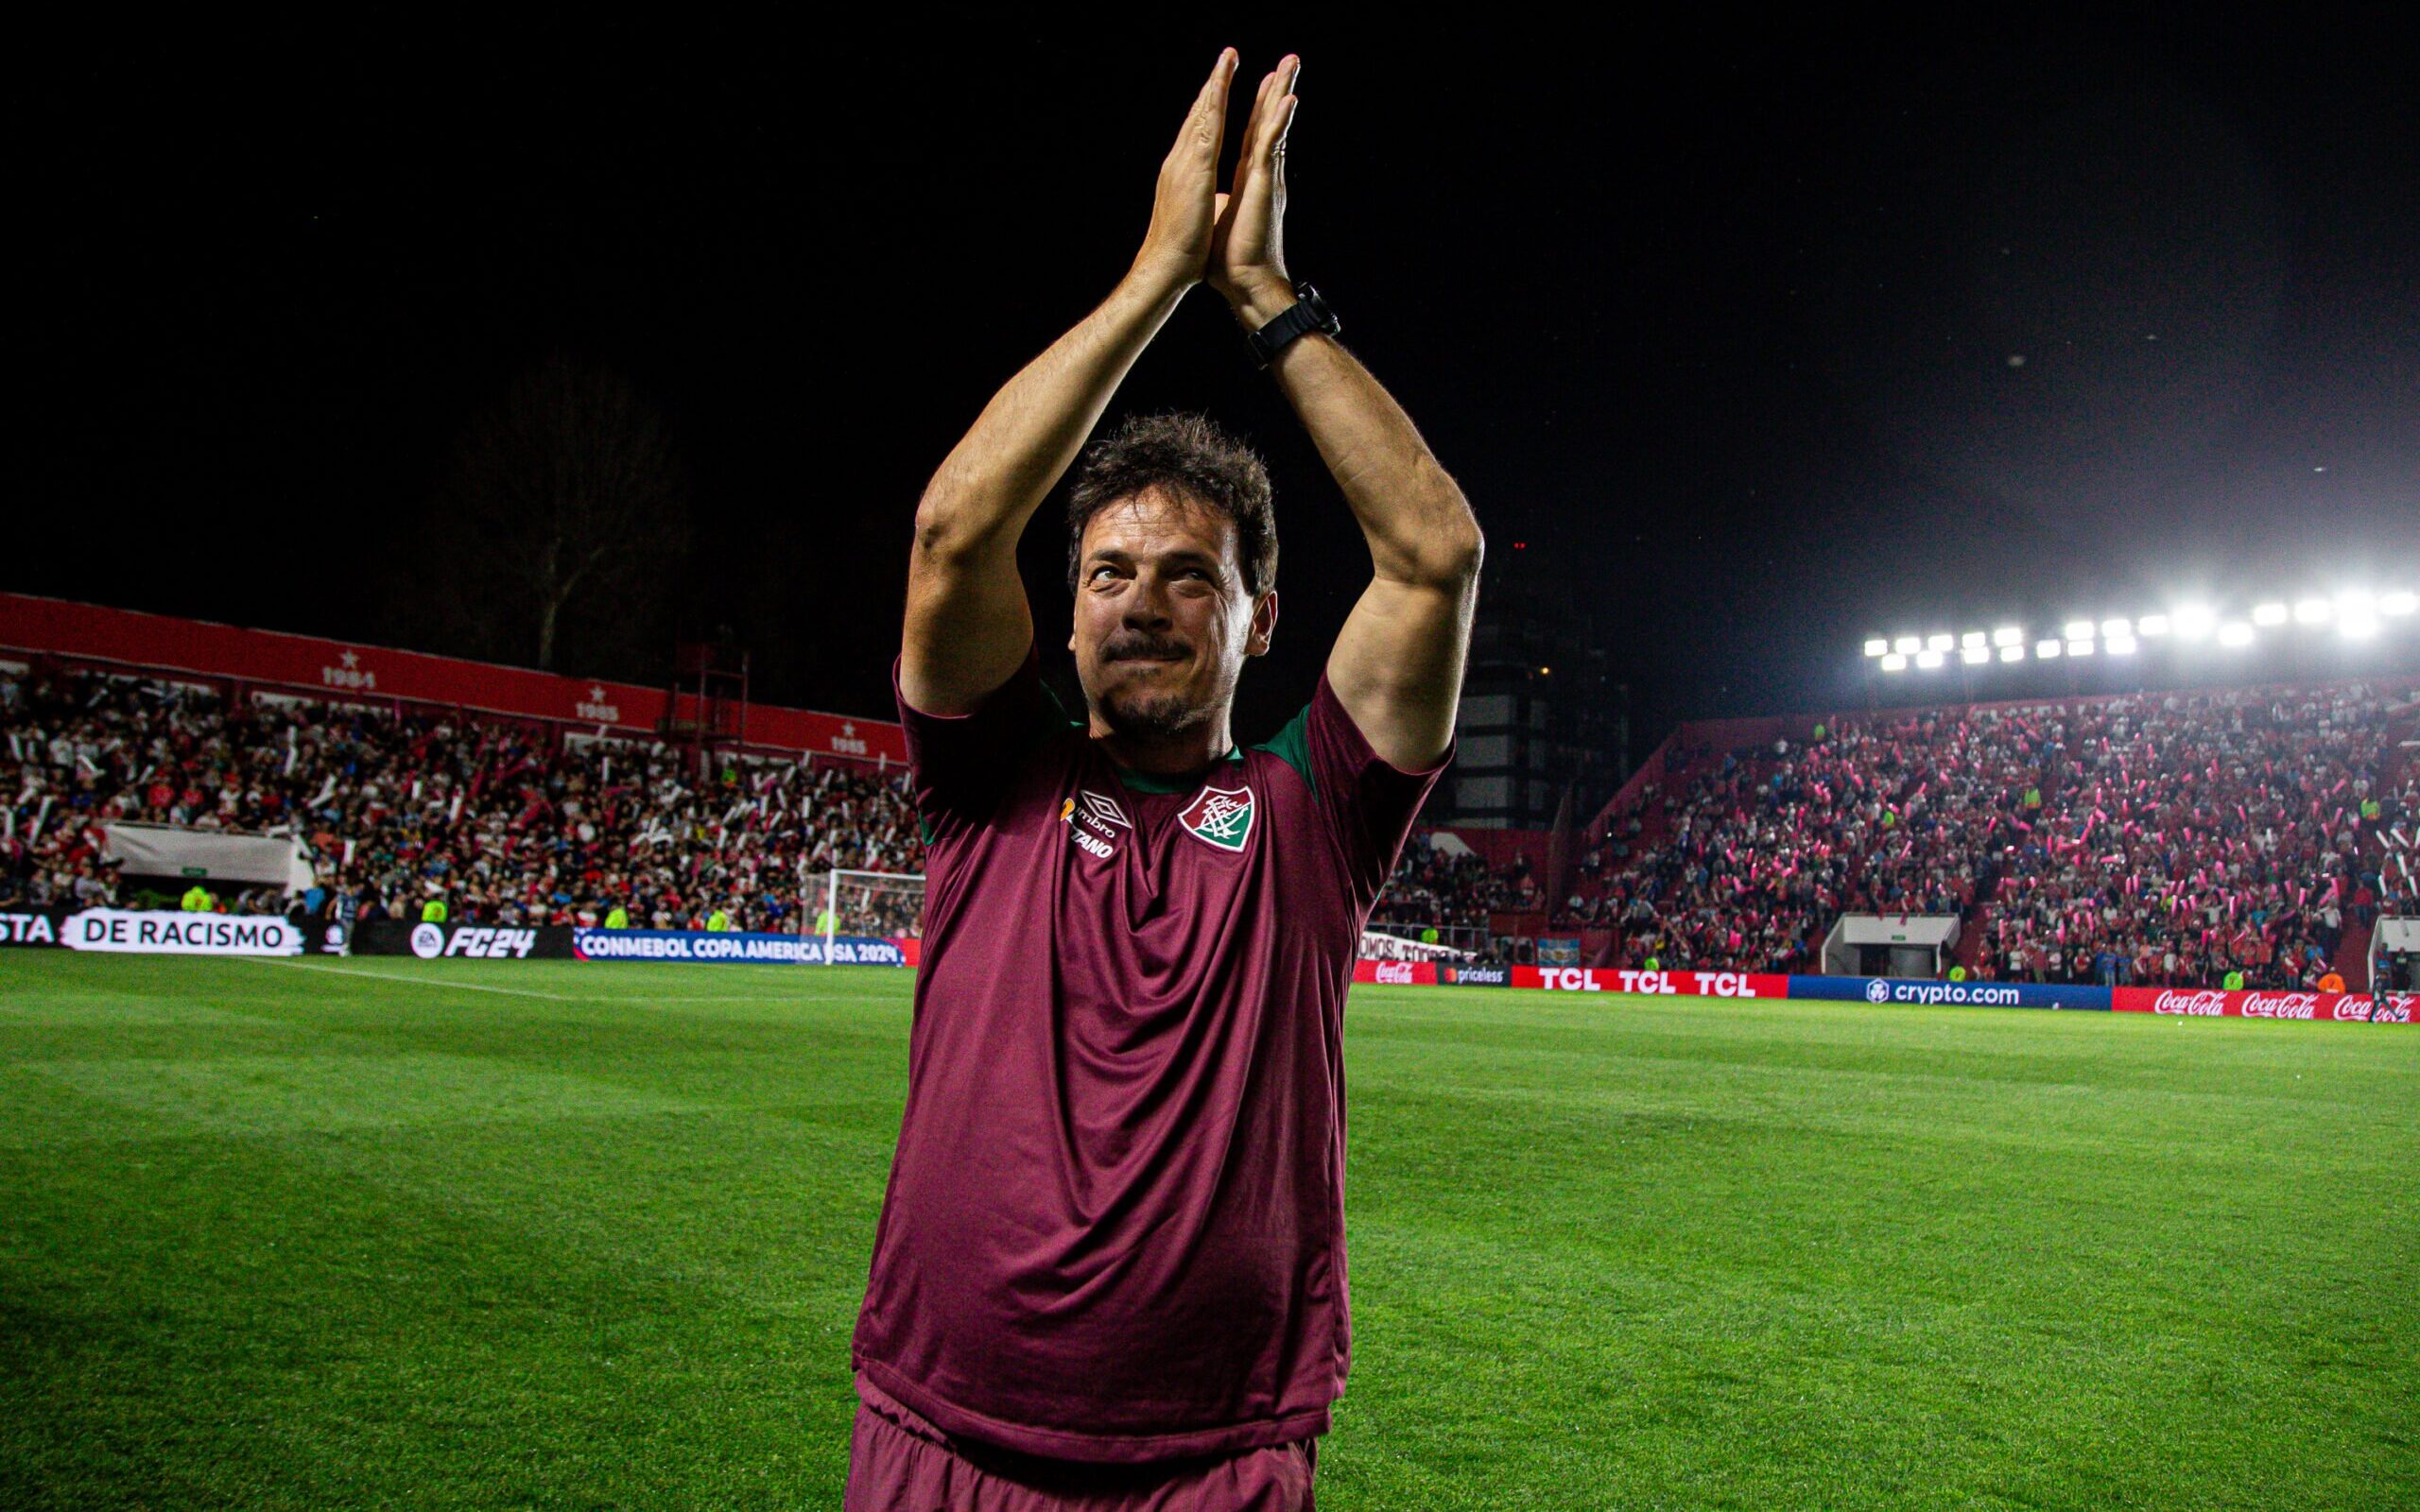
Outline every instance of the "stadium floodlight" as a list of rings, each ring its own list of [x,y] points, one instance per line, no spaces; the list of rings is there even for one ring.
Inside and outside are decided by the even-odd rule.
[[[2311,598],[2299,601],[2293,607],[2293,617],[2300,624],[2314,625],[2325,622],[2333,615],[2334,606],[2329,600],[2322,598]]]
[[[1916,664],[1920,669],[1932,670],[1942,667],[1945,662],[1945,655],[1942,650],[1928,648],[1919,654],[1916,660]]]
[[[2220,644],[2232,648],[2241,648],[2251,645],[2255,638],[2254,626],[2239,620],[2221,625],[2216,633]]]
[[[2256,606],[2252,611],[2251,620],[2254,626],[2272,627],[2285,624],[2290,616],[2289,607],[2281,602],[2271,602]]]
[[[1990,650],[1986,645],[1978,644],[1962,648],[1961,653],[1962,661],[1968,665],[1987,663],[1992,656]]]
[[[2100,628],[2104,639],[2130,637],[2133,633],[2133,627],[2130,621],[2122,618],[2115,618],[2101,622]]]
[[[2038,660],[2055,660],[2061,656],[2063,649],[2062,643],[2054,639],[2044,639],[2035,646],[2035,654]]]
[[[2339,592],[2334,597],[2334,607],[2338,616],[2374,616],[2378,609],[2376,595],[2366,590],[2353,589]]]
[[[1961,636],[1960,643],[1962,649],[1971,650],[1984,647],[1987,643],[1987,637],[1984,631],[1967,631]]]
[[[1993,632],[1992,641],[1994,644],[2002,647],[2017,646],[2021,647],[2025,638],[2023,627],[2011,626],[1998,628]]]
[[[1904,657],[1911,655],[1922,648],[1922,640],[1915,636],[1900,636],[1894,642],[1892,648],[1894,653]]]
[[[1945,653],[1951,649],[1955,643],[1953,637],[1946,633],[1936,633],[1927,638],[1925,646],[1925,651],[1936,653]]]
[[[2104,642],[2104,647],[2110,655],[2131,655],[2136,651],[2138,644],[2134,636],[2120,634],[2108,636]]]
[[[2420,609],[2420,595],[2409,591],[2399,591],[2387,593],[2378,597],[2377,608],[2383,614],[2393,616],[2409,616]]]
[[[1887,673],[1904,672],[1909,665],[1907,655],[1894,652],[1881,658],[1879,663],[1881,670]]]
[[[2348,639],[2366,639],[2377,633],[2380,627],[2379,622],[2374,614],[2363,611],[2357,613],[2346,613],[2339,617],[2338,627],[2341,634]]]
[[[2170,618],[2163,614],[2150,614],[2142,617],[2137,623],[2137,633],[2146,638],[2165,636],[2170,631]]]
[[[2012,663],[2024,662],[2026,654],[2025,649],[2021,644],[2007,644],[2000,647],[1998,655],[2001,662]]]
[[[2069,642],[2087,641],[2094,635],[2095,627],[2092,622],[2083,620],[2069,621],[2064,627],[2064,635]]]
[[[2068,657],[2087,657],[2094,654],[2094,643],[2089,640],[2071,640],[2066,643],[2066,650]]]
[[[2197,641],[2207,638],[2217,630],[2218,621],[2215,612],[2205,605],[2195,604],[2179,607],[2172,617],[2176,632],[2185,639]]]
[[[1880,658],[1890,651],[1890,644],[1886,638],[1876,637],[1867,639],[1864,644],[1864,655],[1869,658]]]

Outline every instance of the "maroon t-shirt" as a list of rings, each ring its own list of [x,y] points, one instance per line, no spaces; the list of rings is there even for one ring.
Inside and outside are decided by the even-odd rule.
[[[1276,736],[1177,784],[1117,768],[1044,689],[1033,656],[972,715],[927,716],[899,698],[927,842],[927,886],[904,1119],[852,1353],[865,1377],[950,1434],[1028,1453],[1091,1461],[1140,1461],[1261,1447],[1322,1434],[1348,1370],[1341,1016],[1360,932],[1420,804],[1443,767],[1406,774],[1374,753],[1322,677],[1310,704]]]

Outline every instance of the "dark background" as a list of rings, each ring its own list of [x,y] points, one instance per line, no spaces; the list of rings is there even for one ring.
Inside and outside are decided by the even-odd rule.
[[[683,469],[686,542],[565,623],[562,670],[659,679],[677,631],[726,627],[752,651],[760,698],[886,713],[910,514],[923,481],[996,386],[1107,292],[1140,240],[1157,163],[1220,43],[1242,48],[1241,96],[1285,49],[1304,54],[1288,249],[1464,485],[1490,534],[1493,593],[1576,593],[1634,695],[1640,746],[1681,718],[1864,697],[1863,636],[2150,610],[2188,591],[2226,603],[2420,578],[2420,131],[2403,13],[2380,5],[2221,23],[2189,11],[2046,21],[2031,9],[1965,15],[1955,29],[1712,11],[1599,37],[1510,16],[1485,27],[1161,22],[1052,32],[919,14],[890,34],[732,15],[634,23],[566,13],[454,26],[401,10],[165,37],[136,25],[59,40],[27,68],[19,323],[29,455],[0,584],[19,590],[309,632],[493,655],[431,588],[513,536],[450,486],[452,461],[518,377],[555,357],[616,376],[664,417]],[[1237,732],[1254,740],[1300,702],[1367,569],[1358,532],[1212,292],[1191,295],[1112,409],[1205,408],[1265,448],[1277,480],[1285,551],[1278,649],[1245,679]],[[2414,662],[2410,621],[2365,652],[2305,635],[2276,664],[2306,675]],[[1028,543],[1046,647],[1065,634],[1054,500]],[[2192,678],[2190,660],[2147,656],[2124,677]]]

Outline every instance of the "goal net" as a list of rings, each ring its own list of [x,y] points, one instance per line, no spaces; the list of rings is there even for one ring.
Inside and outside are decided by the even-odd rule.
[[[807,934],[821,938],[823,948],[811,958],[828,964],[856,960],[856,953],[847,948],[847,941],[871,939],[884,941],[921,936],[925,880],[923,875],[836,869],[826,873],[821,907],[805,922]]]

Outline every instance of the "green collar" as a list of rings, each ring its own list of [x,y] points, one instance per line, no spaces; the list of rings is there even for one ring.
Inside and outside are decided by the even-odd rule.
[[[1219,763],[1215,762],[1199,772],[1187,777],[1172,777],[1128,768],[1111,759],[1109,765],[1121,784],[1132,791],[1150,794],[1175,794],[1188,791],[1205,778]],[[1221,762],[1239,762],[1243,754],[1240,747],[1232,747]]]

